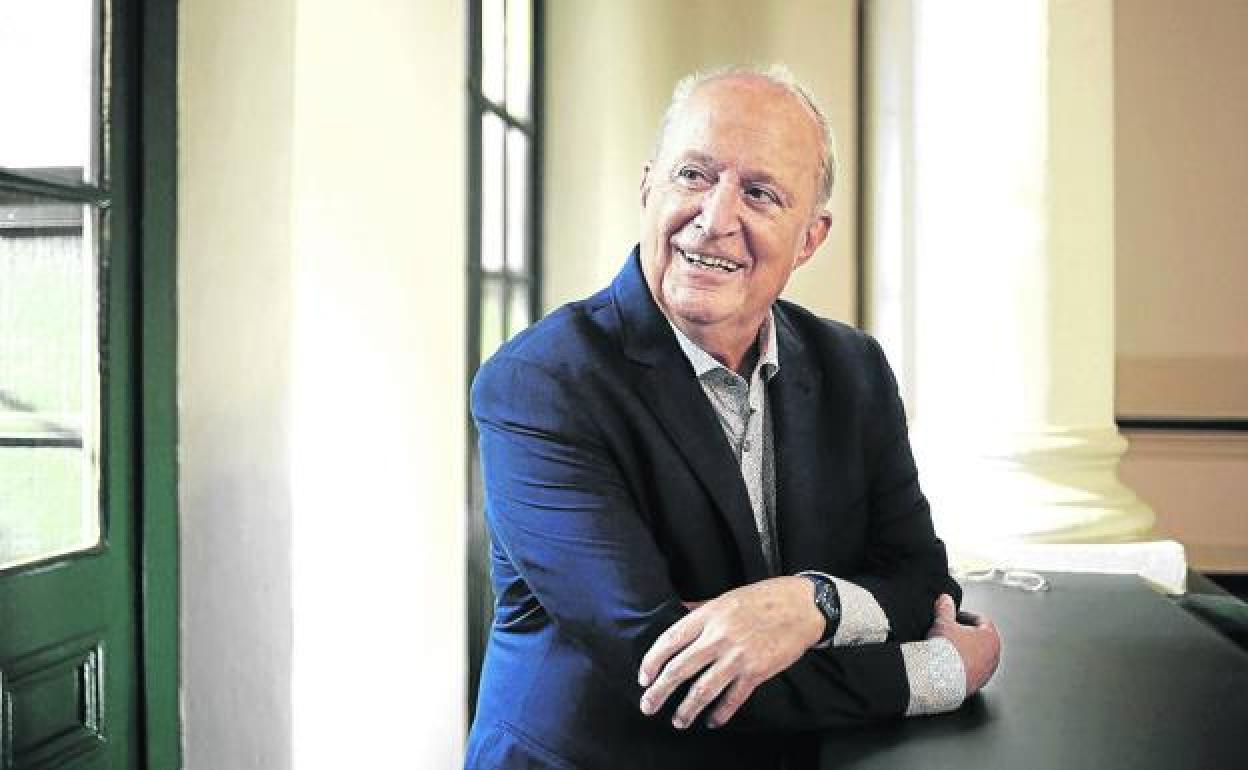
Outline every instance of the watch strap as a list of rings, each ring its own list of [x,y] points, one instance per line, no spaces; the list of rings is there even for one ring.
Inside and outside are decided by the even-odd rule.
[[[810,572],[803,572],[798,574],[811,581],[814,587],[814,604],[825,618],[825,630],[816,646],[825,647],[832,641],[840,624],[841,616],[841,606],[838,589],[835,582],[827,576],[820,573]]]

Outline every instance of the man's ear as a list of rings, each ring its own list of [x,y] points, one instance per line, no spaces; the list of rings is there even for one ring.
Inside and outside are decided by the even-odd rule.
[[[798,255],[797,266],[805,264],[813,255],[826,238],[830,230],[833,219],[830,212],[823,210],[806,226],[800,251]]]
[[[650,186],[649,177],[652,166],[652,162],[647,162],[643,167],[643,171],[640,184],[640,199],[641,207],[644,209],[646,205]]]

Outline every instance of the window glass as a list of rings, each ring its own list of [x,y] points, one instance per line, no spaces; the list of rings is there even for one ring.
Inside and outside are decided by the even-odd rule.
[[[521,283],[511,284],[508,309],[507,334],[508,338],[527,327],[531,321],[529,310],[530,305],[529,300],[530,291],[528,285]]]
[[[99,53],[96,45],[97,11],[94,0],[41,0],[37,2],[0,2],[0,72],[4,73],[3,117],[0,121],[0,167],[36,177],[69,182],[93,182],[96,178],[99,106],[96,78]]]
[[[532,8],[529,0],[508,0],[506,12],[506,107],[508,112],[522,120],[528,118],[530,101]]]
[[[505,51],[506,26],[504,11],[504,0],[482,0],[481,5],[481,84],[483,96],[496,104],[504,103],[505,75],[506,60]]]
[[[503,340],[503,330],[504,300],[502,282],[491,277],[484,280],[482,288],[481,323],[480,336],[481,340],[480,355],[480,360],[484,361],[500,346]]]
[[[504,262],[504,124],[502,119],[491,111],[482,114],[481,195],[481,268],[488,271],[502,270]]]
[[[526,270],[528,243],[527,199],[529,178],[527,173],[528,165],[528,137],[520,130],[513,128],[507,131],[507,177],[506,181],[507,209],[506,223],[507,233],[507,245],[506,260],[508,271],[521,272]]]
[[[97,297],[96,209],[0,190],[0,568],[89,547],[99,541],[99,367]]]

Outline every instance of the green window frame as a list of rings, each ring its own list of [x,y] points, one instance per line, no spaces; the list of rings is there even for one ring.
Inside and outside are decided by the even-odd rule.
[[[109,42],[96,56],[108,83],[106,112],[97,154],[109,173],[88,184],[32,169],[0,169],[0,189],[16,201],[25,196],[65,204],[88,204],[107,212],[108,222],[100,234],[98,293],[100,384],[101,543],[95,547],[58,554],[35,564],[19,565],[5,572],[28,584],[92,558],[115,541],[128,543],[130,584],[120,588],[136,609],[134,630],[137,725],[117,726],[116,737],[133,736],[139,740],[132,753],[144,768],[169,768],[181,766],[179,695],[176,347],[176,122],[177,3],[136,0],[96,0],[97,15]],[[58,219],[55,203],[29,216],[31,228],[79,227],[78,223]],[[124,504],[129,512],[124,533],[110,519],[110,507]],[[70,439],[51,436],[35,443],[73,443]],[[39,605],[38,612],[65,612],[67,608]]]
[[[539,179],[542,157],[542,35],[545,3],[541,0],[470,0],[467,10],[467,220],[466,275],[467,299],[466,390],[481,363],[503,342],[541,316],[541,189]],[[467,534],[468,717],[474,713],[479,676],[492,615],[493,599],[489,576],[489,542],[483,516],[483,498],[475,427],[467,414]],[[522,207],[512,205],[522,198]]]

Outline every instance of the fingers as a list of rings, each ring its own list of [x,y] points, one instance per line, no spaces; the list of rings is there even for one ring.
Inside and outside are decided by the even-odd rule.
[[[685,682],[697,677],[706,668],[716,661],[716,652],[713,645],[699,638],[696,643],[689,644],[668,660],[659,673],[653,677],[653,682],[643,694],[640,703],[641,711],[648,716],[658,712],[673,692]],[[703,687],[694,698],[694,703],[702,701],[698,711],[718,694],[727,683],[726,679],[714,692],[710,692],[713,682],[708,680],[703,686],[702,679],[710,672],[709,668],[695,684],[694,688]]]
[[[964,611],[958,612],[950,596],[942,594],[935,602],[935,619],[926,637],[930,638],[943,637],[952,643],[962,660],[966,678],[966,694],[970,695],[979,690],[990,680],[999,665],[1001,650],[1001,640],[996,626],[985,616]]]
[[[999,666],[1001,651],[1000,637],[994,624],[986,618],[980,618],[978,623],[972,627],[966,627],[963,632],[966,643],[959,648],[963,655],[967,678],[967,695],[971,694],[983,688],[992,677]]]
[[[638,672],[638,683],[644,688],[639,709],[648,716],[660,712],[676,690],[690,682],[690,689],[676,709],[672,721],[677,728],[687,727],[714,702],[714,727],[729,720],[758,684],[791,665],[812,645],[825,622],[810,606],[810,584],[804,578],[785,576],[734,589],[696,609],[662,633],[643,657]]]
[[[675,623],[659,636],[643,658],[638,675],[638,683],[645,688],[649,686],[671,657],[684,649],[701,634],[702,618],[696,614],[690,614]]]
[[[984,617],[980,616],[975,626],[976,629],[989,637],[991,642],[999,649],[1000,645],[1000,635],[998,629],[992,621]]]
[[[950,613],[949,606],[952,602],[948,595],[943,594],[938,596],[933,605],[934,609],[934,616],[932,624],[927,633],[926,638],[949,636],[950,630],[957,627],[957,612]]]
[[[708,727],[717,728],[728,722],[751,694],[757,686],[757,682],[753,682],[743,677],[737,677],[724,694],[707,720]]]
[[[678,730],[691,726],[707,707],[714,703],[715,707],[707,718],[706,725],[711,728],[720,727],[731,719],[757,687],[759,681],[752,678],[732,662],[721,659],[704,671],[690,688],[685,698],[673,716],[672,723]]]
[[[734,680],[734,674],[729,665],[720,660],[702,673],[690,688],[685,698],[674,714],[672,725],[680,730],[690,726],[703,710],[718,697]]]

